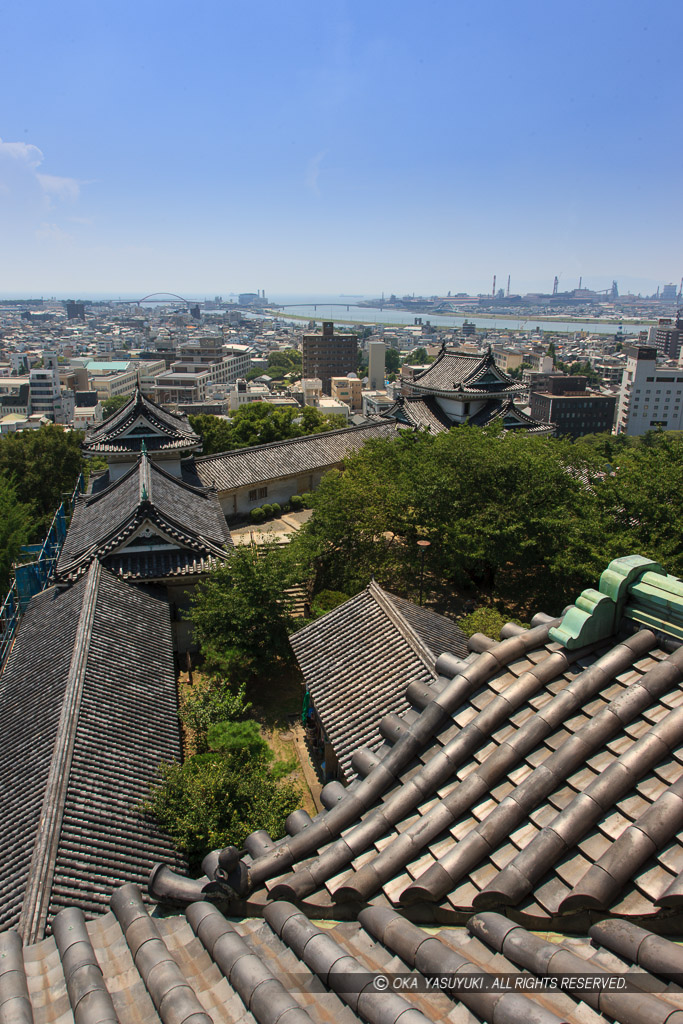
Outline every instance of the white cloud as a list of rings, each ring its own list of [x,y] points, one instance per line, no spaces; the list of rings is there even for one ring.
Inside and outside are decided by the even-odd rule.
[[[0,198],[9,205],[13,205],[15,214],[40,213],[60,202],[76,202],[80,193],[80,183],[74,178],[45,174],[38,171],[44,160],[43,152],[36,146],[22,142],[8,142],[0,139]]]
[[[4,142],[0,138],[0,161],[4,158],[14,160],[25,164],[31,168],[36,168],[42,163],[44,158],[41,150],[34,145],[21,142]]]
[[[43,190],[48,196],[67,201],[74,201],[79,198],[80,190],[80,184],[76,179],[42,174],[38,173],[36,176]]]

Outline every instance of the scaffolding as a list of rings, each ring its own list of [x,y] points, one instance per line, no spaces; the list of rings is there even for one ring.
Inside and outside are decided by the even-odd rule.
[[[0,608],[0,672],[4,666],[21,619],[32,597],[49,587],[54,577],[57,561],[65,539],[68,525],[77,497],[84,492],[85,482],[81,472],[72,494],[65,497],[56,512],[42,544],[24,546],[21,550],[22,556],[37,556],[30,561],[14,565],[14,577],[9,590]]]

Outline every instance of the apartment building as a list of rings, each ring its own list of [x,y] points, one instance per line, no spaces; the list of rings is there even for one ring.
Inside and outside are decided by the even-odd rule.
[[[674,367],[664,368],[657,365],[657,349],[650,346],[635,346],[627,350],[627,362],[622,381],[617,418],[617,432],[632,435],[640,435],[651,429],[683,430],[683,369]]]

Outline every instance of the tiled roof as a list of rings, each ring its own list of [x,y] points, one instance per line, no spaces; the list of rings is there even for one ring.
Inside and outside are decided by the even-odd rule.
[[[215,905],[195,903],[182,915],[150,918],[134,885],[125,885],[113,894],[110,913],[86,924],[78,911],[66,910],[54,921],[54,936],[24,949],[13,932],[0,936],[0,1008],[18,1022],[101,1024],[299,1024],[434,1024],[441,1021],[453,1024],[597,1024],[605,1019],[623,1024],[677,1024],[683,1010],[683,996],[677,981],[683,968],[683,950],[675,943],[633,926],[595,925],[588,937],[549,941],[497,913],[477,914],[465,927],[424,931],[389,908],[363,909],[356,921],[320,928],[289,902],[275,902],[266,909],[264,918],[228,920]],[[558,974],[573,978],[574,987],[562,989],[550,979]]]
[[[108,566],[120,575],[154,578],[158,567],[168,567],[164,575],[204,571],[203,565],[212,565],[223,556],[224,547],[231,544],[230,533],[215,492],[205,488],[196,488],[164,471],[143,452],[134,467],[104,490],[78,498],[57,567],[58,578],[75,578],[88,567],[94,558],[105,559]],[[127,547],[140,533],[155,527],[173,546],[169,551],[159,550],[145,551]]]
[[[362,446],[366,440],[394,436],[396,425],[381,419],[374,423],[268,444],[197,458],[195,462],[198,475],[204,486],[215,486],[220,493],[248,485],[311,472],[337,465],[349,454]]]
[[[186,416],[177,416],[167,412],[136,389],[135,393],[121,409],[98,427],[89,431],[83,443],[84,450],[89,454],[97,455],[134,454],[143,450],[143,443],[148,451],[177,451],[181,454],[200,450],[202,440],[192,429]],[[138,434],[126,432],[137,429],[133,426],[139,419],[150,428]]]
[[[270,846],[261,838],[228,874],[228,883],[243,899],[282,898],[304,901],[311,914],[335,914],[380,899],[424,917],[462,923],[474,911],[503,908],[527,928],[585,929],[593,913],[669,925],[683,907],[683,583],[637,555],[612,563],[601,579],[599,591],[588,589],[560,621],[538,616],[527,631],[511,624],[499,644],[477,634],[471,640],[467,658],[440,657],[435,681],[410,685],[405,694],[413,707],[400,717],[390,714],[378,724],[384,746],[354,755],[360,778],[346,789],[332,782],[322,792],[325,811],[311,823],[298,811],[293,835]]]
[[[0,682],[2,816],[0,820],[0,928],[18,925],[29,942],[44,935],[45,927],[62,907],[76,905],[90,915],[105,910],[112,888],[124,881],[141,881],[155,860],[175,857],[170,842],[133,810],[144,796],[160,762],[180,757],[180,744],[170,618],[167,603],[115,579],[95,561],[86,577],[65,591],[52,588],[33,598],[24,616]]]
[[[543,434],[554,434],[555,425],[547,422],[538,421],[529,416],[510,399],[500,400],[492,399],[487,402],[485,406],[472,416],[468,421],[470,425],[482,427],[501,419],[506,429],[513,429],[522,428],[530,433]]]
[[[459,392],[470,396],[481,394],[506,392],[512,394],[528,390],[524,384],[515,381],[501,370],[495,363],[490,350],[483,356],[458,352],[444,347],[434,363],[410,382],[410,388],[418,392],[447,393]]]
[[[334,749],[344,776],[349,781],[356,777],[351,755],[360,747],[377,748],[383,741],[377,730],[379,720],[391,713],[402,715],[411,707],[405,693],[408,682],[427,685],[436,677],[434,666],[439,654],[445,650],[467,655],[466,637],[452,621],[387,593],[373,581],[364,591],[294,634],[290,639],[319,718]]]
[[[431,396],[420,397],[410,396],[400,396],[392,406],[382,414],[383,418],[394,419],[409,426],[426,429],[434,434],[446,432],[455,425],[443,411],[436,400]]]

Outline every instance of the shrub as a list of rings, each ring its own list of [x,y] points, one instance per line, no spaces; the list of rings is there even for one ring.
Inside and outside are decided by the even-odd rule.
[[[272,756],[268,745],[261,735],[257,723],[252,720],[239,722],[229,721],[217,722],[210,727],[208,733],[208,742],[211,749],[216,751],[229,752],[235,750],[246,750],[252,755],[257,755],[270,760]]]
[[[271,514],[276,517],[280,515],[282,510],[280,504],[276,502],[271,505]]]
[[[299,510],[303,508],[303,498],[299,495],[292,495],[290,499],[290,505],[293,511]]]
[[[270,504],[263,504],[262,508],[265,518],[270,518],[273,514],[273,506]]]
[[[479,632],[495,640],[500,640],[500,631],[507,622],[512,621],[525,625],[517,620],[504,616],[495,608],[487,606],[481,606],[459,620],[458,625],[466,635],[471,636],[475,633]]]
[[[281,509],[282,513],[285,514],[289,513],[291,511],[291,507],[289,502],[286,502],[282,504]]]
[[[256,507],[250,511],[250,518],[252,522],[257,524],[261,523],[265,520],[266,516],[262,507]]]
[[[236,719],[244,715],[251,708],[251,704],[245,700],[245,683],[235,690],[219,679],[213,678],[180,688],[179,716],[184,725],[193,730],[195,738],[195,746],[198,753],[207,749],[207,732],[213,723]]]
[[[241,848],[247,836],[255,830],[266,829],[274,840],[283,836],[285,819],[298,806],[299,790],[290,783],[278,783],[273,779],[269,761],[242,749],[188,758],[184,764],[174,763],[159,765],[160,782],[151,787],[149,796],[137,809],[142,813],[152,815],[172,839],[177,849],[187,854],[192,868],[196,868],[208,851],[230,845]]]

